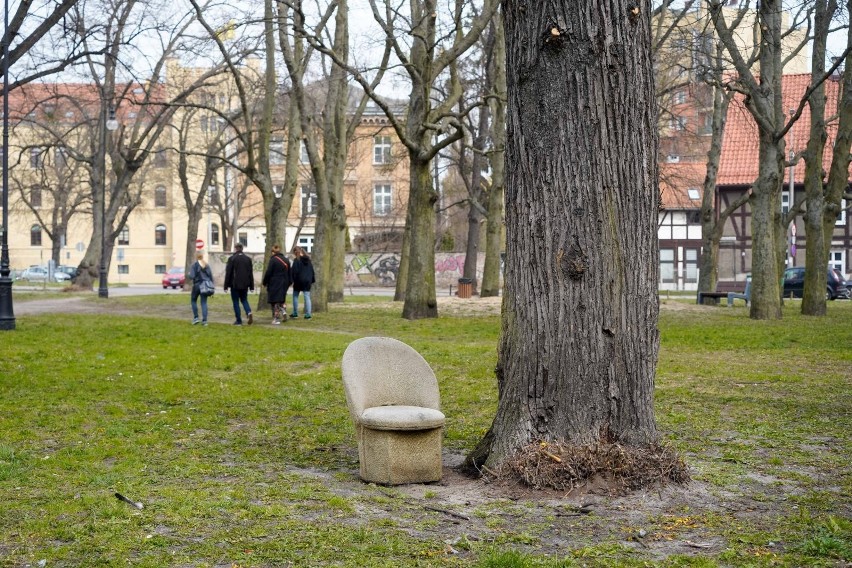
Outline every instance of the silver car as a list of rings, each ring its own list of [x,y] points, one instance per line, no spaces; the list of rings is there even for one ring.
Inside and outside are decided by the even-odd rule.
[[[33,265],[21,272],[17,277],[18,280],[24,280],[30,282],[36,281],[41,282],[48,280],[48,268],[41,266]],[[58,271],[54,271],[52,281],[57,282],[64,282],[70,280],[71,277],[66,273]]]

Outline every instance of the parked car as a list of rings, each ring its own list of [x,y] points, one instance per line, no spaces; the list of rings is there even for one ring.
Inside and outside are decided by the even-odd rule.
[[[42,282],[48,280],[49,273],[47,267],[35,265],[32,265],[20,273],[17,277],[18,280],[25,280],[29,282],[37,281]],[[52,282],[64,282],[70,280],[70,276],[62,272],[54,270]]]
[[[784,273],[783,290],[784,297],[792,297],[801,298],[803,294],[805,271],[805,267],[794,267],[786,269]],[[826,297],[827,300],[834,300],[840,298],[850,298],[850,288],[847,287],[847,283],[842,274],[837,270],[832,268],[828,268],[827,278]]]
[[[59,273],[63,273],[69,276],[69,280],[75,278],[77,274],[77,266],[59,265],[55,268],[55,272]]]
[[[162,281],[162,285],[164,289],[171,287],[174,289],[184,286],[185,282],[184,267],[171,267],[163,276]]]

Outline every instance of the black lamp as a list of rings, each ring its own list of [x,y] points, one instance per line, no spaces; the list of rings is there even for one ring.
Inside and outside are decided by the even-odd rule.
[[[0,330],[14,330],[16,326],[13,305],[8,244],[8,158],[9,151],[8,134],[8,117],[9,113],[8,94],[9,85],[8,76],[9,71],[8,60],[9,55],[8,12],[8,0],[4,0],[4,30],[2,43],[3,65],[3,95],[2,174],[2,226],[0,226],[0,238],[2,249],[0,253]]]

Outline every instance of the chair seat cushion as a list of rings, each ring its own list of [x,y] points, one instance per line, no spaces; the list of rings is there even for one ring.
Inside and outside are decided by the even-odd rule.
[[[422,430],[442,427],[445,422],[445,415],[438,410],[430,408],[413,406],[401,406],[383,406],[366,408],[360,417],[360,421],[364,427],[376,430]]]

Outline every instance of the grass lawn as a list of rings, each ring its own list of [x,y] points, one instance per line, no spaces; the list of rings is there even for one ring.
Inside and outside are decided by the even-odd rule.
[[[190,326],[186,293],[110,299],[102,313],[64,313],[18,316],[16,330],[0,334],[0,567],[47,566],[518,566],[843,566],[852,561],[852,443],[852,302],[831,302],[827,318],[804,318],[797,313],[799,302],[787,302],[783,322],[753,322],[743,308],[710,308],[667,299],[662,307],[656,409],[660,430],[690,464],[694,483],[621,498],[595,496],[592,514],[577,517],[569,512],[577,499],[523,494],[453,475],[436,485],[386,488],[360,483],[354,430],[347,414],[339,367],[347,343],[364,335],[389,335],[413,345],[437,371],[447,423],[444,449],[455,458],[470,450],[488,428],[496,405],[495,368],[500,318],[489,309],[413,322],[400,319],[401,306],[382,299],[353,299],[327,313],[273,327],[264,312],[255,326]],[[211,313],[230,323],[230,300],[220,293],[211,299]],[[141,511],[115,498],[116,491],[144,505]],[[106,302],[91,298],[92,311]]]

